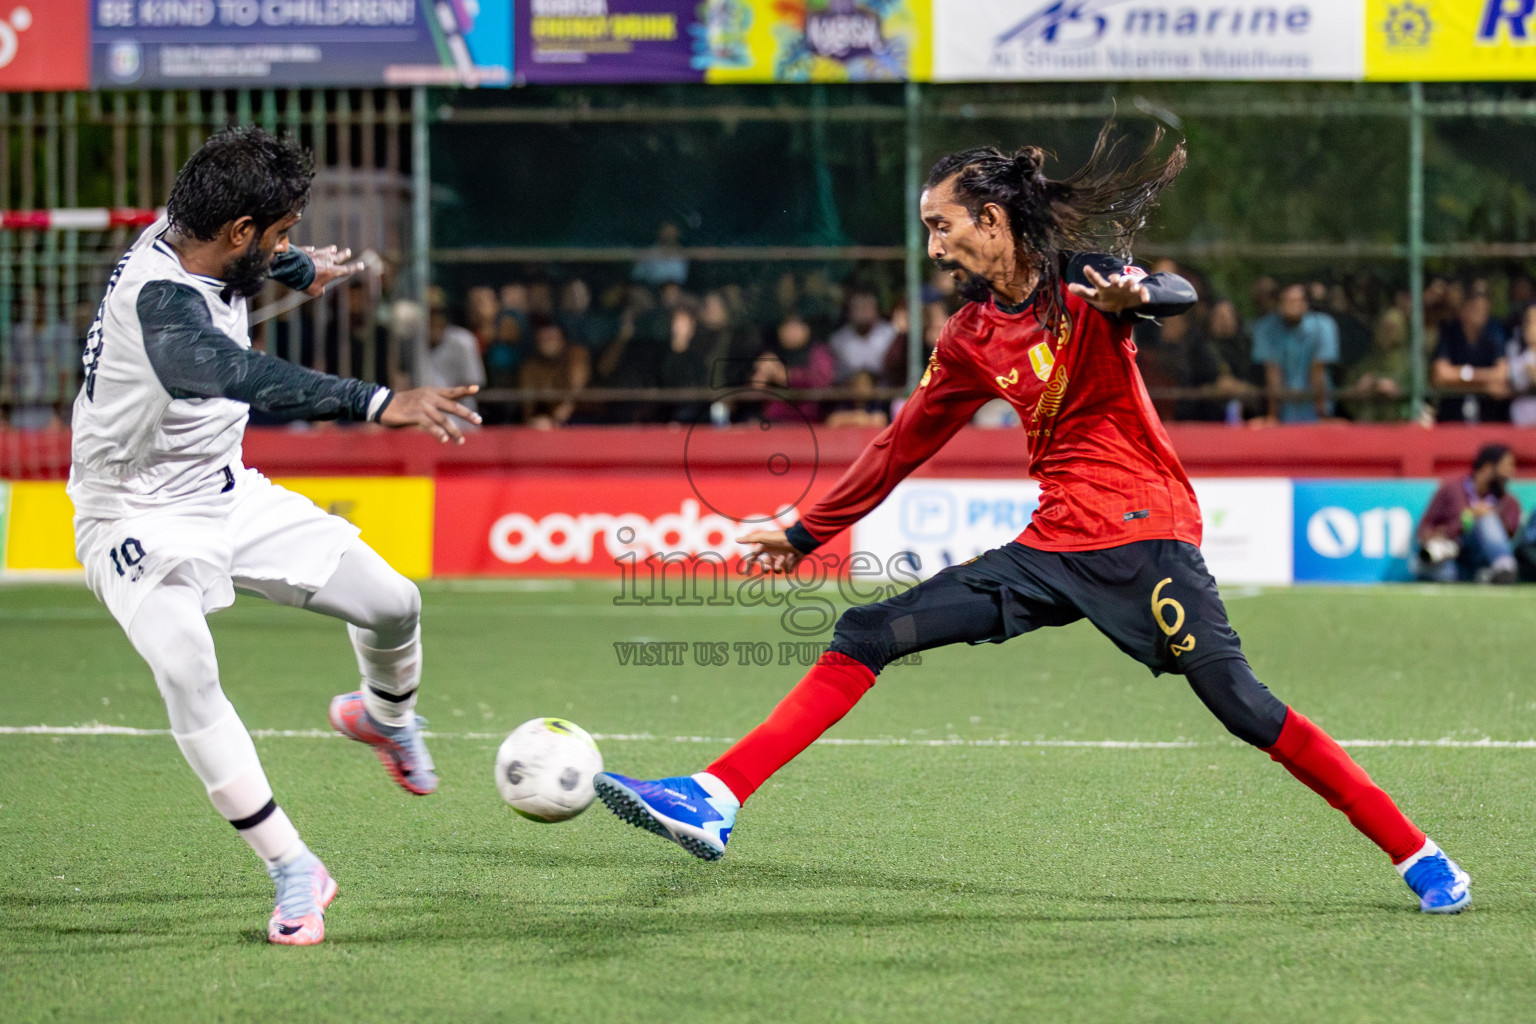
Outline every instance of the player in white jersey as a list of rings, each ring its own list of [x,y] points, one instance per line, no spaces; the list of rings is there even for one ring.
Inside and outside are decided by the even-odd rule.
[[[268,277],[317,296],[327,283],[358,271],[344,250],[292,250],[286,236],[306,205],[313,172],[309,156],[294,142],[251,127],[218,132],[181,168],[163,220],[147,230],[117,265],[88,337],[83,385],[73,409],[73,456],[68,489],[75,506],[76,547],[91,590],[105,603],[151,668],[167,707],[173,735],[219,811],[264,861],[278,891],[267,934],[275,944],[306,945],[319,942],[336,884],[276,803],[249,734],[222,690],[206,614],[231,605],[237,590],[345,620],[362,676],[361,689],[334,698],[329,717],[339,732],[371,744],[391,776],[412,793],[431,794],[438,783],[413,707],[421,670],[418,590],[359,539],[358,529],[242,465],[241,442],[250,407],[296,419],[347,419],[429,430],[443,441],[464,442],[452,416],[476,423],[480,418],[457,402],[475,388],[421,388],[404,392],[312,371],[251,349],[246,304]]]

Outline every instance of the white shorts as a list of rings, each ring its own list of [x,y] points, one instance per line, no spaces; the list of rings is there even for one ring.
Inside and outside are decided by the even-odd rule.
[[[308,499],[272,483],[257,471],[247,468],[236,472],[232,503],[221,511],[167,509],[118,519],[75,518],[76,554],[85,567],[87,584],[126,631],[146,594],[180,564],[195,560],[213,568],[204,597],[204,613],[231,606],[237,589],[296,606],[329,581],[347,549],[361,532],[345,519],[326,513]]]

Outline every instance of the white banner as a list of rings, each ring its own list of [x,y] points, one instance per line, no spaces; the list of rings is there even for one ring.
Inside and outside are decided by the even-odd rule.
[[[1039,486],[1028,480],[988,479],[907,479],[883,503],[852,528],[851,550],[876,555],[885,566],[900,552],[910,552],[920,560],[917,575],[926,579],[940,570],[1012,541],[1024,530],[1038,504]],[[1201,479],[1193,481],[1204,517],[1202,553],[1213,576],[1223,585],[1284,585],[1293,582],[1292,482],[1287,479]]]
[[[1359,80],[1364,74],[1364,6],[1354,0],[1008,0],[935,0],[933,81],[1128,79],[1292,79]]]

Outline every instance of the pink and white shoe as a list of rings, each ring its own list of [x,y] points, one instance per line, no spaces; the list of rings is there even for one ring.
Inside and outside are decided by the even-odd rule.
[[[406,790],[418,796],[434,793],[439,783],[435,767],[421,734],[426,720],[413,714],[405,725],[385,726],[368,713],[362,691],[337,695],[330,704],[329,719],[334,728],[343,735],[372,746],[381,763],[392,778]]]
[[[268,938],[270,943],[288,945],[316,945],[324,939],[324,912],[337,895],[338,887],[321,861],[306,848],[302,855],[284,865],[268,865],[268,872],[276,884],[276,904],[268,926]]]

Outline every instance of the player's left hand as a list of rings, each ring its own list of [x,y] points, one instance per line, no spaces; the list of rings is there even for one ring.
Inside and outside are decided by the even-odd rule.
[[[331,245],[323,248],[305,246],[300,248],[311,260],[314,265],[315,275],[313,282],[305,291],[308,295],[315,297],[321,296],[331,282],[349,277],[363,270],[365,266],[364,261],[351,261],[352,250]]]
[[[756,564],[769,574],[787,574],[793,571],[805,556],[789,542],[784,530],[753,532],[737,538],[737,543],[751,545],[752,549],[742,560],[748,564]]]
[[[1068,286],[1069,292],[1082,298],[1095,308],[1112,315],[1136,308],[1149,302],[1150,296],[1148,291],[1138,278],[1115,274],[1106,279],[1091,266],[1084,266],[1084,273],[1094,287],[1073,283]]]

